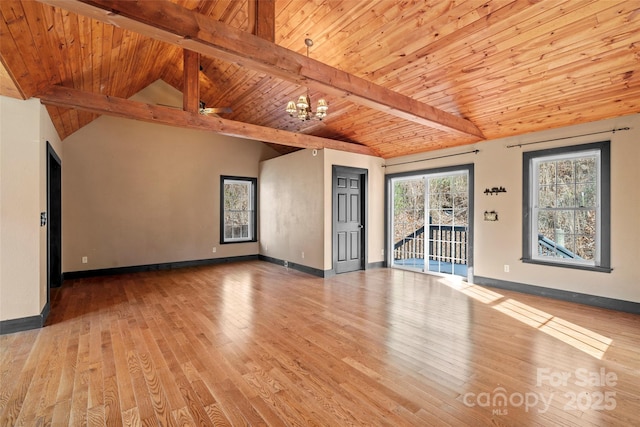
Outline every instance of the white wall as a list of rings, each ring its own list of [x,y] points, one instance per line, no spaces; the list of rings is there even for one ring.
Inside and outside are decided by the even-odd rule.
[[[220,245],[220,175],[258,177],[260,161],[276,156],[276,152],[261,142],[229,137],[205,131],[197,131],[117,118],[102,116],[65,139],[65,159],[63,167],[63,271],[68,272],[250,255],[258,254],[257,242]],[[132,98],[143,102],[182,106],[182,94],[163,82],[157,81]],[[87,257],[88,263],[82,263],[82,257]]]
[[[323,164],[326,150],[318,150],[314,157],[311,150],[302,150],[283,156],[262,162],[260,166],[259,187],[259,228],[260,254],[270,257],[295,263],[321,270],[326,270],[323,251],[323,241],[325,234],[325,226],[324,219],[326,202],[323,188],[324,176]]]
[[[640,302],[640,272],[635,264],[640,260],[640,143],[640,114],[625,117],[486,142],[474,145],[387,160],[386,174],[471,163],[475,163],[475,218],[474,251],[475,275],[490,278],[636,302]],[[598,141],[611,140],[611,253],[613,273],[604,273],[523,263],[519,260],[522,255],[522,152]],[[474,150],[480,150],[479,154],[470,154],[396,166],[394,164]],[[517,148],[505,148],[509,145],[566,137],[570,138]],[[503,185],[508,192],[492,196],[484,195],[484,189]],[[487,222],[482,219],[485,211],[497,210],[499,217],[499,222]],[[630,131],[576,137],[580,135],[630,126]],[[510,273],[504,273],[504,264],[510,265]]]
[[[61,141],[45,106],[40,105],[40,120],[39,124],[40,134],[40,151],[39,155],[40,159],[39,165],[40,181],[40,212],[47,211],[47,160],[48,156],[47,147],[47,142],[49,143],[61,161],[63,163],[63,146]],[[47,226],[40,228],[40,306],[43,307],[47,299],[47,257],[48,253],[47,236]],[[64,205],[61,209],[64,210]]]
[[[260,253],[266,256],[292,262],[324,271],[332,270],[332,169],[333,165],[368,169],[368,220],[367,224],[368,250],[368,263],[382,262],[384,258],[382,252],[384,245],[384,162],[381,158],[325,149],[313,154],[313,150],[302,150],[261,163],[259,184],[260,190]]]
[[[35,99],[24,101],[0,96],[0,321],[40,315],[46,303],[47,296],[46,271],[46,227],[40,227],[40,212],[46,211],[46,141],[50,142],[61,158],[62,147],[45,108]]]
[[[332,223],[333,219],[332,210],[332,169],[333,165],[365,169],[368,171],[368,183],[367,228],[367,263],[375,263],[384,261],[384,175],[384,160],[380,158],[327,149],[325,153],[324,164],[324,197],[327,202],[324,206],[324,222],[325,226],[324,239],[324,260],[325,269],[332,269]]]

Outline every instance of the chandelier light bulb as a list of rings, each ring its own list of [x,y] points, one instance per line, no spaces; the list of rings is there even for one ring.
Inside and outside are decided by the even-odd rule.
[[[286,109],[287,113],[292,117],[297,113],[297,110],[296,105],[294,101],[289,101]]]
[[[299,109],[303,109],[305,110],[309,108],[310,101],[308,96],[303,95],[299,97],[297,104],[297,108]]]

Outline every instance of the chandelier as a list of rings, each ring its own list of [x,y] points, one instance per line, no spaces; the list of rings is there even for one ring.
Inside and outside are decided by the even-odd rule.
[[[288,102],[286,110],[291,117],[297,116],[300,120],[304,121],[313,119],[314,117],[320,120],[324,119],[327,115],[328,107],[326,100],[322,98],[318,100],[315,114],[312,112],[308,88],[306,95],[301,95],[296,102],[292,100]],[[313,45],[313,40],[306,38],[305,40],[305,44],[307,48],[307,57],[309,57],[309,47]]]

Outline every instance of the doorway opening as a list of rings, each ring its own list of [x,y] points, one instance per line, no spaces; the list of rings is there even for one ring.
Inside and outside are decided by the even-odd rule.
[[[47,142],[47,252],[47,304],[50,304],[50,289],[62,286],[62,200],[61,163],[60,159],[51,145]]]
[[[472,221],[473,215],[472,183],[473,173],[472,164],[457,168],[449,168],[388,176],[389,210],[389,249],[391,267],[447,275],[454,275],[468,278],[472,272]]]

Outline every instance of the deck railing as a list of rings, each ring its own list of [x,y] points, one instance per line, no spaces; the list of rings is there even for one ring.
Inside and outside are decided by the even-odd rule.
[[[429,226],[429,260],[448,262],[467,265],[467,236],[468,228],[464,226],[433,225]],[[419,228],[394,244],[394,260],[419,259],[425,259],[425,237],[424,232],[425,226]],[[539,234],[538,241],[539,253],[550,255],[551,253],[564,258],[581,259],[577,254]]]
[[[562,245],[557,243],[541,234],[538,234],[538,251],[539,255],[553,256],[555,257],[575,259],[582,259],[582,258]]]
[[[467,237],[468,227],[464,226],[434,225],[434,224],[429,225],[428,240],[429,260],[449,262],[456,264],[467,265]],[[425,226],[419,228],[394,244],[394,260],[417,259],[425,259]]]
[[[433,260],[465,265],[467,264],[467,235],[468,227],[464,226],[456,226],[430,225],[429,230],[430,260]]]

